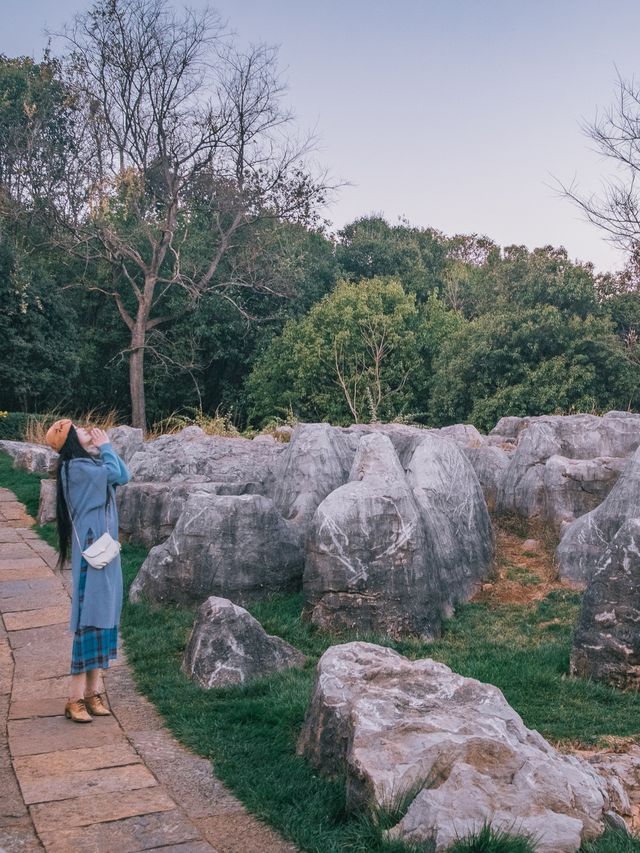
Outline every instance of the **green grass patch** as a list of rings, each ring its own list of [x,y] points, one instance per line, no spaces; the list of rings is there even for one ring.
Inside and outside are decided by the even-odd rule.
[[[306,668],[275,675],[245,686],[206,691],[189,680],[179,667],[195,615],[196,607],[152,607],[147,603],[129,604],[126,593],[148,551],[125,543],[122,552],[125,599],[120,627],[138,688],[153,702],[176,737],[195,752],[212,760],[217,774],[254,815],[265,820],[303,850],[319,853],[432,853],[432,844],[406,845],[386,839],[385,830],[397,820],[398,814],[353,815],[346,812],[344,780],[330,781],[320,777],[294,750],[314,681],[315,663],[329,645],[357,638],[328,636],[301,619],[302,599],[299,595],[280,596],[259,602],[249,608],[269,633],[279,635],[309,656]],[[430,645],[411,638],[396,643],[369,637],[357,637],[383,643],[414,659],[428,656],[441,661],[463,675],[497,685],[527,725],[551,739],[596,744],[605,736],[639,736],[640,696],[568,676],[569,652],[580,603],[579,593],[557,588],[541,601],[529,606],[470,603],[459,607],[454,617],[445,624],[442,638]],[[531,841],[485,829],[455,844],[455,853],[528,853]],[[582,848],[585,853],[640,853],[640,840],[608,831],[601,839]],[[39,488],[35,475],[12,471],[0,453],[0,483],[21,495],[27,494],[27,481]],[[55,526],[47,525],[38,532],[55,546]]]
[[[527,568],[526,567],[513,564],[508,564],[506,570],[506,577],[508,580],[517,582],[523,586],[539,585],[541,581],[538,575]]]
[[[29,514],[34,517],[37,515],[40,491],[40,482],[47,475],[33,474],[20,470],[13,470],[13,458],[4,452],[0,452],[0,483],[2,487],[10,489],[26,507]]]

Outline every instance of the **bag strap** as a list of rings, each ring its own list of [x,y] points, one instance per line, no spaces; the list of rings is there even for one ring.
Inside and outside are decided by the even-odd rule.
[[[83,549],[77,531],[74,521],[74,515],[72,507],[67,497],[67,505],[69,510],[69,514],[73,530],[81,553]],[[106,527],[106,532],[109,533],[109,510],[111,503],[111,494],[107,485],[107,500],[105,505]]]

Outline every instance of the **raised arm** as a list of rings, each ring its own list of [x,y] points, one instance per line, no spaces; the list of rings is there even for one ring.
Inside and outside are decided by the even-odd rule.
[[[130,479],[130,473],[125,464],[113,448],[105,431],[98,428],[94,428],[90,432],[93,443],[99,449],[103,463],[107,471],[107,482],[111,485],[125,485]]]
[[[107,470],[107,480],[110,485],[125,485],[130,479],[130,474],[124,462],[115,451],[110,443],[101,444],[99,448],[103,462]]]

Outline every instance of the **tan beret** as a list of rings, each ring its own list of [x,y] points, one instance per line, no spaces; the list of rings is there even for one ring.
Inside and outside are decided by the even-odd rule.
[[[59,452],[66,440],[71,427],[73,425],[73,421],[67,417],[56,421],[48,430],[45,437],[46,442],[56,451]]]

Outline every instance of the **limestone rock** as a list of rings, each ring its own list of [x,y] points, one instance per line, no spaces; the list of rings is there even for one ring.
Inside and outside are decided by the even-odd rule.
[[[428,545],[428,573],[438,579],[443,611],[447,616],[451,615],[455,603],[466,600],[473,595],[490,570],[494,552],[494,538],[487,507],[480,484],[472,466],[460,448],[452,440],[428,433],[416,446],[407,466],[406,478],[419,507]]]
[[[464,453],[472,465],[483,491],[488,509],[491,510],[495,509],[500,483],[509,464],[509,455],[502,447],[487,445],[463,448]]]
[[[107,429],[107,434],[115,450],[127,465],[135,453],[143,449],[144,445],[144,435],[141,429],[123,425]]]
[[[442,614],[450,615],[454,602],[468,598],[489,569],[494,549],[489,518],[480,485],[469,462],[452,441],[422,430],[419,435],[402,435],[401,452],[408,457],[406,474],[390,437],[380,430],[362,435],[349,475],[349,482],[333,490],[317,507],[307,545],[304,579],[305,604],[313,622],[326,629],[371,631],[397,637],[410,632],[427,637],[438,636]]]
[[[516,829],[538,835],[540,853],[574,853],[584,840],[598,836],[604,830],[603,813],[612,809],[607,784],[586,761],[559,753],[534,730],[528,730],[497,687],[455,674],[445,665],[429,659],[410,661],[390,649],[366,643],[350,643],[329,648],[319,661],[315,686],[298,743],[298,749],[320,772],[333,777],[346,773],[348,806],[389,806],[402,792],[419,788],[405,815],[390,831],[391,837],[419,843],[435,836],[438,851],[445,850],[457,837],[479,830],[485,820],[506,831]]]
[[[277,442],[255,442],[249,439],[238,437],[208,436],[199,427],[191,426],[174,435],[168,435],[145,443],[143,449],[133,454],[128,464],[133,479],[142,482],[166,482],[178,479],[206,482],[258,483],[260,494],[270,495],[274,485],[274,470],[279,456],[287,447]]]
[[[571,674],[606,682],[618,688],[640,689],[640,517],[630,519],[623,524],[606,551],[589,582],[584,596],[571,656]]]
[[[142,596],[155,603],[199,602],[210,595],[221,595],[241,604],[276,591],[288,591],[299,588],[302,574],[303,556],[296,534],[276,510],[271,500],[261,495],[219,495],[196,490],[188,499],[174,529],[166,542],[151,549],[131,587],[129,600],[138,601]]]
[[[313,516],[320,503],[334,490],[346,483],[360,436],[332,427],[325,423],[298,425],[293,431],[289,442],[279,459],[273,498],[276,506],[285,519],[291,521],[300,532],[301,540],[306,540]]]
[[[439,578],[433,569],[430,573],[423,557],[427,546],[418,508],[389,438],[379,432],[363,436],[354,459],[348,483],[332,491],[317,508],[307,548],[303,585],[307,609],[311,612],[312,621],[325,629],[381,631],[395,637],[410,632],[435,637],[440,626]]]
[[[640,444],[640,415],[623,416],[619,413],[611,412],[602,417],[586,414],[563,416],[539,416],[526,419],[526,424],[517,424],[518,436],[517,447],[501,480],[496,505],[500,513],[515,513],[528,518],[536,517],[552,523],[558,532],[564,522],[587,512],[609,492],[625,462],[616,460],[626,460]],[[572,464],[572,460],[593,460],[591,465]],[[513,425],[504,425],[503,432],[513,432]]]
[[[23,442],[4,440],[0,440],[0,451],[5,452],[13,458],[13,468],[23,470],[31,473],[48,474],[54,468],[58,455],[55,451],[45,445]]]
[[[242,684],[252,679],[305,664],[305,656],[282,639],[267,634],[258,621],[245,610],[227,599],[210,596],[200,607],[185,652],[181,669],[205,688],[222,687],[234,684]]]
[[[564,526],[598,506],[606,497],[628,463],[628,458],[602,456],[587,460],[570,459],[554,454],[545,463],[543,474],[545,501],[544,516],[559,534]]]
[[[141,482],[133,481],[117,489],[120,528],[124,536],[134,542],[150,547],[160,544],[169,537],[186,505],[188,498],[195,492],[202,494],[253,494],[258,493],[263,484],[253,481],[235,483],[229,482],[209,483],[176,478],[173,482]]]
[[[577,519],[567,527],[563,534],[556,553],[560,576],[565,579],[585,583],[589,580],[607,548],[625,521],[640,517],[640,448],[638,448],[629,460],[617,481],[605,499],[596,508]]]
[[[55,522],[57,514],[56,506],[57,498],[57,481],[54,479],[43,479],[40,483],[40,495],[37,519],[38,524],[43,525],[51,522]]]

